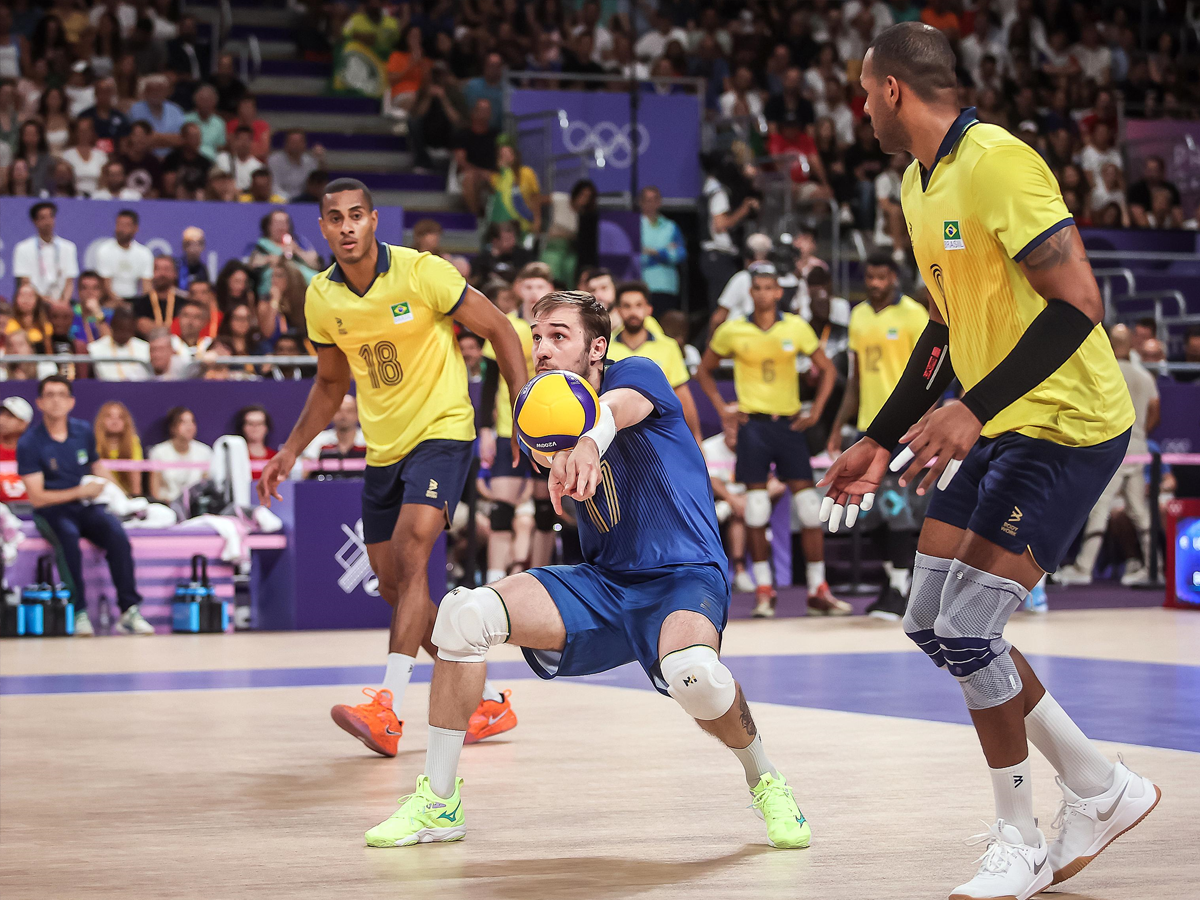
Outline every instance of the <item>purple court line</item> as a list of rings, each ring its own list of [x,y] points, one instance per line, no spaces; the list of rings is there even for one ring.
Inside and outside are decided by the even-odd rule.
[[[970,724],[957,684],[920,654],[908,652],[731,657],[728,662],[752,701],[960,724]],[[1200,667],[1192,666],[1029,655],[1043,681],[1087,733],[1097,739],[1200,752]],[[381,666],[329,667],[1,676],[0,696],[76,693],[202,690],[377,684],[383,673]],[[633,664],[580,680],[593,684],[649,690],[653,689],[641,669]],[[523,661],[490,663],[488,672],[495,681],[534,677]],[[418,665],[413,681],[428,682],[432,666]]]

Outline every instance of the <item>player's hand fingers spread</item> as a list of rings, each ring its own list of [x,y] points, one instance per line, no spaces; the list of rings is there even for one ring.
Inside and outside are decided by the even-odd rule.
[[[934,484],[940,477],[947,466],[948,462],[952,459],[946,450],[938,454],[937,458],[929,468],[921,482],[917,488],[917,495],[923,495],[932,488]]]

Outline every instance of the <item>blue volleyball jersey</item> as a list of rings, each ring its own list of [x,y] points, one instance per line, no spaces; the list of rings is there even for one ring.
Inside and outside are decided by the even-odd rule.
[[[607,366],[599,394],[621,388],[633,389],[652,402],[654,409],[641,423],[619,431],[601,461],[602,479],[593,498],[576,505],[581,546],[586,562],[614,571],[638,571],[688,564],[713,564],[728,567],[715,516],[713,495],[705,461],[685,421],[679,400],[658,365],[648,358],[630,357]]]

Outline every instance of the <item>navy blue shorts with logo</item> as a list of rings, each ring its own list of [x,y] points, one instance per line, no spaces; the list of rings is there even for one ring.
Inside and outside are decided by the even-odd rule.
[[[755,414],[739,427],[735,479],[740,484],[766,483],[773,462],[776,476],[780,481],[813,481],[813,475],[805,433],[790,429],[790,418]]]
[[[366,545],[391,540],[402,504],[423,504],[443,509],[449,522],[462,495],[471,467],[474,451],[474,442],[445,439],[430,439],[420,443],[401,460],[388,466],[367,466],[364,475],[362,502],[363,539]]]
[[[561,652],[522,648],[526,660],[537,676],[547,680],[559,676],[580,676],[607,671],[637,660],[660,693],[667,694],[658,664],[659,635],[664,621],[673,612],[680,610],[697,612],[710,620],[720,636],[726,625],[730,600],[730,587],[721,565],[703,563],[669,566],[637,572],[618,572],[586,563],[575,565],[557,565],[528,570],[547,589],[564,622],[567,642]]]
[[[970,451],[945,491],[933,490],[926,516],[972,532],[1016,554],[1030,553],[1038,566],[1049,573],[1056,570],[1125,456],[1130,431],[1091,447],[1070,447],[1012,432],[993,438],[981,438]]]
[[[532,467],[530,461],[523,453],[519,453],[514,462],[511,438],[503,437],[496,437],[496,453],[490,471],[491,478],[502,477],[509,477],[526,478],[532,475]]]

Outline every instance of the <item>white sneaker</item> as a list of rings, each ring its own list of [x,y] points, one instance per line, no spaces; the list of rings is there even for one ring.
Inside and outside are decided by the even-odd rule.
[[[75,614],[74,623],[74,632],[75,636],[86,637],[94,636],[95,632],[92,624],[86,612],[81,611]]]
[[[987,849],[979,859],[980,867],[975,877],[952,892],[948,900],[1027,900],[1050,885],[1053,874],[1049,861],[1048,845],[1042,833],[1038,830],[1039,846],[1024,844],[1020,830],[999,818],[987,831],[967,840],[968,845],[987,842]]]
[[[756,588],[755,583],[747,571],[743,570],[736,573],[733,587],[735,592],[744,593],[753,593]]]
[[[151,635],[155,633],[154,627],[142,616],[138,605],[134,605],[122,614],[114,627],[114,631],[119,634]]]
[[[1053,825],[1060,831],[1050,847],[1050,860],[1054,875],[1053,883],[1057,884],[1077,874],[1119,836],[1141,822],[1157,804],[1162,791],[1148,779],[1134,773],[1121,762],[1115,764],[1113,785],[1105,793],[1093,798],[1080,798],[1065,785],[1060,777],[1056,779],[1064,795]]]
[[[1132,561],[1126,565],[1120,580],[1123,586],[1136,586],[1149,584],[1149,568],[1137,561]]]
[[[1090,573],[1086,573],[1072,565],[1062,567],[1051,576],[1059,585],[1090,585],[1092,582],[1092,577]]]
[[[753,618],[773,618],[775,615],[775,611],[772,598],[769,596],[760,596],[753,610],[752,615]]]

